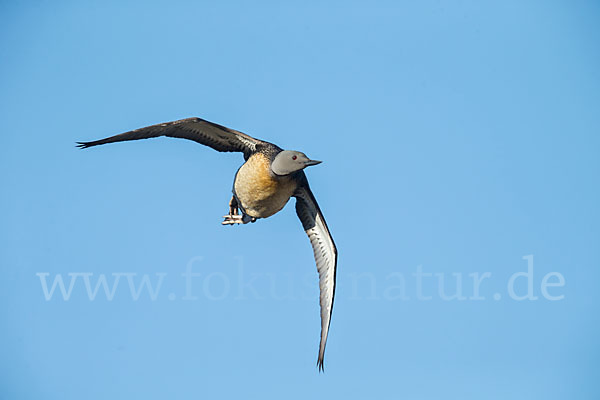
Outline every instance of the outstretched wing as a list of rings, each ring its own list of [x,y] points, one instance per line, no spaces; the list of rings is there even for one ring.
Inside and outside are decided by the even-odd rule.
[[[133,140],[153,138],[163,136],[178,138],[188,139],[210,147],[221,152],[242,152],[247,156],[255,151],[258,145],[267,143],[243,133],[199,118],[188,118],[171,122],[158,124],[134,130],[100,140],[88,142],[77,142],[79,148],[85,148],[110,143]]]
[[[334,299],[337,262],[337,250],[322,213],[312,193],[306,180],[304,181],[294,194],[296,198],[296,211],[298,216],[302,223],[303,227],[309,238],[312,246],[319,276],[320,298],[321,332],[319,351],[317,363],[319,370],[323,371],[324,354],[330,323]]]

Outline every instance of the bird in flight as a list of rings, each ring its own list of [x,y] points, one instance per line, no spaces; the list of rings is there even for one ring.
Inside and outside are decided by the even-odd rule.
[[[159,137],[163,136],[177,138],[188,139],[210,147],[220,152],[243,152],[245,162],[238,170],[235,176],[233,186],[233,195],[229,203],[229,212],[224,217],[223,225],[244,224],[272,216],[283,208],[291,197],[296,197],[296,212],[311,243],[319,277],[320,299],[321,332],[317,363],[318,369],[323,372],[324,354],[330,323],[334,298],[337,262],[337,250],[322,213],[310,188],[304,171],[306,167],[316,165],[322,162],[309,159],[303,152],[282,149],[274,144],[257,139],[238,131],[198,118],[189,118],[180,120],[148,126],[103,139],[89,142],[77,142],[78,147],[84,148],[110,143]]]

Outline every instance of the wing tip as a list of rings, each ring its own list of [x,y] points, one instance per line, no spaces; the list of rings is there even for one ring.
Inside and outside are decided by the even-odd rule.
[[[324,373],[324,347],[320,346],[317,362],[317,366],[319,373]]]
[[[82,149],[84,149],[93,146],[92,142],[76,142],[76,147]]]

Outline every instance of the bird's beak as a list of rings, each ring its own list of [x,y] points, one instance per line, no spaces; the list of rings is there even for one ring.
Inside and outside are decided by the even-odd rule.
[[[317,165],[321,163],[322,161],[313,160],[309,160],[305,162],[305,166],[307,166],[305,167]]]

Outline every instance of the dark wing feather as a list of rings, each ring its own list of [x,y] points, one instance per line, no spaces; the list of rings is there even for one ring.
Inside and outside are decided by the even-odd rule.
[[[305,179],[294,195],[296,198],[296,211],[298,216],[302,223],[303,227],[309,238],[312,246],[319,276],[320,298],[321,333],[318,358],[317,363],[319,370],[323,371],[324,354],[331,318],[335,292],[335,286],[337,262],[337,250],[322,213]]]
[[[243,133],[199,118],[188,118],[176,121],[158,124],[134,130],[100,140],[88,142],[78,142],[78,147],[85,148],[110,143],[133,140],[153,138],[163,136],[187,139],[192,140],[221,152],[243,152],[246,156],[256,150],[256,146],[262,144],[266,143]]]

